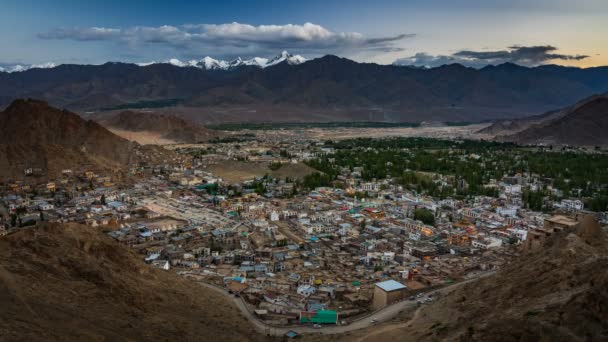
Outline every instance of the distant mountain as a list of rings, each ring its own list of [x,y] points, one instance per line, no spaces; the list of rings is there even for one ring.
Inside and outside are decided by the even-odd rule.
[[[0,72],[12,73],[13,72],[20,72],[32,69],[44,69],[53,68],[57,66],[58,65],[52,62],[46,62],[48,63],[36,64],[1,64],[0,67]]]
[[[109,63],[102,65],[62,65],[49,69],[34,69],[17,73],[0,73],[0,105],[6,105],[15,98],[32,97],[44,99],[55,105],[81,111],[96,111],[106,108],[132,108],[172,106],[189,113],[188,117],[199,122],[246,121],[385,121],[393,122],[424,121],[478,121],[501,118],[518,118],[566,106],[584,97],[608,91],[608,67],[589,68],[585,69],[551,66],[531,68],[510,64],[475,69],[456,64],[428,69],[422,69],[366,63],[360,63],[331,55],[304,62],[295,56],[283,54],[278,58],[267,60],[232,61],[232,65],[241,65],[234,69],[229,62],[207,59],[186,64],[194,67],[180,67],[166,63],[138,66],[133,64]],[[253,65],[265,65],[264,69]]]
[[[140,256],[105,235],[100,229],[73,223],[67,224],[52,223],[20,230],[0,239],[0,298],[2,305],[0,312],[1,341],[201,341],[264,341],[266,337],[256,332],[231,301],[193,281],[187,280],[171,271],[166,271],[145,264]]]
[[[556,111],[542,117],[537,117],[527,124],[525,128],[513,133],[500,137],[501,140],[512,141],[525,144],[570,145],[581,146],[608,146],[608,94],[593,96],[561,111]]]
[[[205,128],[195,123],[187,121],[176,116],[154,113],[131,111],[123,111],[113,115],[100,117],[96,120],[105,127],[109,129],[115,129],[133,132],[145,132],[158,133],[162,138],[173,141],[183,143],[192,143],[205,142],[223,135],[219,132]]]
[[[86,121],[76,114],[68,111],[56,109],[41,101],[33,100],[16,100],[0,114],[0,179],[15,178],[22,178],[26,168],[39,168],[47,176],[58,176],[63,169],[71,169],[75,172],[85,170],[97,171],[102,170],[126,171],[128,166],[139,161],[142,156],[153,148],[145,148],[115,135],[99,124],[90,120]],[[160,158],[171,152],[159,150]]]

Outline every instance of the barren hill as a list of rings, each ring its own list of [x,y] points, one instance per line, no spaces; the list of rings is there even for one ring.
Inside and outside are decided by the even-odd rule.
[[[109,129],[132,132],[139,132],[150,133],[158,136],[163,139],[180,143],[194,143],[205,142],[211,139],[221,136],[221,133],[203,127],[193,122],[188,121],[176,116],[148,112],[132,111],[123,111],[114,115],[100,118],[98,122]]]
[[[157,155],[160,159],[170,155],[169,151],[151,150],[117,136],[96,122],[83,119],[77,114],[49,106],[45,101],[30,100],[16,100],[0,114],[0,179],[23,176],[25,168],[41,168],[47,176],[57,176],[62,169],[120,170],[137,161],[146,153]]]
[[[229,302],[199,285],[184,279],[173,273],[154,268],[145,264],[129,250],[121,246],[94,228],[75,224],[50,224],[21,231],[0,239],[0,340],[7,341],[21,340],[38,341],[203,341],[242,341],[263,340],[262,336],[256,334],[249,324]]]

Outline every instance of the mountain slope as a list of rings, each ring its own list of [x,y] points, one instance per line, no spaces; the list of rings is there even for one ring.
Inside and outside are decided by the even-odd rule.
[[[70,340],[104,341],[215,340],[262,340],[260,336],[254,333],[247,322],[229,302],[194,283],[181,278],[174,273],[160,270],[145,264],[129,250],[109,238],[94,228],[75,224],[50,224],[20,231],[0,239],[0,327],[1,339],[6,341],[23,340],[65,341]]]
[[[594,96],[550,117],[533,124],[525,129],[501,139],[526,144],[534,143],[575,145],[582,146],[608,146],[608,121],[608,95]]]
[[[176,116],[144,112],[128,111],[124,111],[109,117],[100,118],[98,122],[109,129],[114,129],[123,130],[131,132],[150,132],[159,134],[161,138],[182,143],[193,143],[204,142],[222,135],[220,133],[203,127],[195,123],[187,121]]]

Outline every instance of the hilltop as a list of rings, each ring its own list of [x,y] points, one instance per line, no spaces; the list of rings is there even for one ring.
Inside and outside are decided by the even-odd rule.
[[[263,340],[262,336],[255,334],[247,321],[229,301],[192,282],[186,280],[171,272],[164,271],[145,264],[134,253],[93,228],[76,224],[49,224],[20,231],[0,239],[0,334],[3,340],[37,340],[54,341],[77,340],[97,341],[110,340],[164,341],[175,340],[237,340],[248,341]]]

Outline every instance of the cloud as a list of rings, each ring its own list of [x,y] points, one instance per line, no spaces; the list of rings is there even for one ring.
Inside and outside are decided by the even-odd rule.
[[[78,28],[64,29],[55,29],[45,33],[40,33],[38,36],[39,38],[48,40],[53,39],[71,39],[79,41],[95,41],[112,39],[118,37],[120,34],[120,30],[116,29],[112,29],[96,27],[89,27],[91,28],[76,29]]]
[[[393,63],[397,65],[410,65],[434,67],[447,64],[457,63],[476,68],[485,66],[490,64],[495,65],[509,62],[527,66],[535,66],[554,61],[563,61],[582,60],[590,56],[584,55],[571,55],[556,53],[558,49],[552,45],[534,46],[525,46],[513,45],[504,50],[488,51],[481,51],[463,50],[450,55],[431,55],[424,53],[418,53],[412,56],[399,59]]]
[[[166,25],[157,27],[138,26],[125,28],[110,28],[98,27],[76,28],[61,28],[38,34],[39,38],[47,40],[70,40],[82,42],[101,41],[112,41],[134,47],[139,47],[143,45],[159,45],[181,50],[184,53],[203,53],[210,49],[220,49],[225,52],[275,52],[281,49],[295,49],[299,53],[314,53],[341,52],[349,50],[400,51],[399,47],[394,45],[399,41],[414,36],[413,34],[401,34],[393,36],[379,37],[368,37],[356,32],[333,32],[317,24],[307,23],[300,25],[289,24],[285,25],[261,25],[257,26],[235,22],[222,24],[191,24],[179,26]]]

